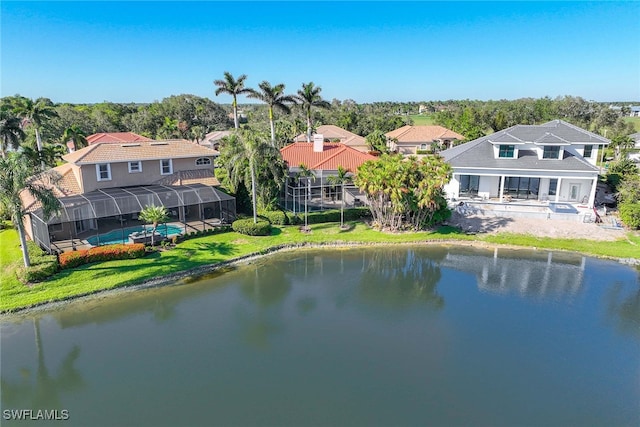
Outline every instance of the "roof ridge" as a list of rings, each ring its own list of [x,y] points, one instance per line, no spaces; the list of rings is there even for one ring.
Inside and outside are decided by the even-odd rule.
[[[347,150],[347,146],[343,144],[341,144],[337,145],[338,148],[336,152],[323,159],[322,159],[315,164],[311,169],[315,169],[325,163],[334,158],[338,155],[346,150]]]

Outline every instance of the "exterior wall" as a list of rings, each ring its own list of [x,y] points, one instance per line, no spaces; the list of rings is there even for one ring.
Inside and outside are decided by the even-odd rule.
[[[496,176],[481,176],[479,180],[479,185],[478,196],[488,198],[491,197],[499,197],[499,193],[500,177]]]
[[[586,179],[582,179],[568,178],[561,181],[559,190],[558,195],[558,201],[570,202],[577,203],[581,203],[585,198],[588,202],[593,180]],[[571,191],[571,187],[575,185],[579,185],[579,191],[576,198],[572,198],[570,193]],[[553,195],[551,196],[549,201],[554,201]]]
[[[111,180],[105,181],[97,181],[96,164],[82,165],[81,170],[83,190],[84,193],[90,192],[97,189],[143,185],[149,185],[167,176],[161,174],[160,164],[160,160],[147,160],[142,162],[142,172],[136,173],[130,173],[128,167],[128,162],[110,163],[111,167]],[[211,165],[201,165],[197,166],[195,162],[200,157],[176,159],[172,159],[172,163],[173,173],[180,171],[200,169],[212,169],[214,160],[212,156],[206,156],[211,159]]]

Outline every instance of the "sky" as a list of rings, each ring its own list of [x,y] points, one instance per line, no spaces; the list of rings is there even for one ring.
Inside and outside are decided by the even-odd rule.
[[[246,86],[255,88],[262,80],[286,85],[285,93],[294,93],[310,80],[321,87],[324,99],[352,99],[359,103],[386,101],[430,101],[456,99],[490,100],[569,95],[596,101],[640,101],[640,2],[455,2],[344,2],[340,1],[234,2],[24,2],[4,0],[0,3],[0,97],[18,94],[32,98],[47,97],[56,102],[83,103],[107,102],[152,102],[172,95],[189,94],[207,97],[219,103],[230,103],[230,96],[215,96],[214,80],[222,78],[225,71],[247,75]],[[242,97],[239,102],[256,102]]]

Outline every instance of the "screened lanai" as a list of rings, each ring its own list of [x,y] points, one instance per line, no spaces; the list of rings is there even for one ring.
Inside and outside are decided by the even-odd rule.
[[[211,186],[200,184],[191,184],[179,186],[167,186],[157,185],[101,189],[84,194],[60,198],[61,209],[57,216],[45,220],[41,208],[30,214],[34,240],[50,252],[57,250],[56,241],[70,240],[74,248],[74,241],[103,244],[100,240],[101,233],[123,231],[143,224],[138,218],[139,212],[147,206],[163,206],[167,208],[172,223],[183,228],[184,232],[211,227],[232,221],[236,217],[235,198]]]

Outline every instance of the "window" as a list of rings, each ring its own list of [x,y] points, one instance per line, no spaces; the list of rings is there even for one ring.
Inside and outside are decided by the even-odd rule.
[[[514,158],[515,149],[515,145],[500,145],[499,148],[499,152],[498,157],[501,158]]]
[[[459,196],[472,196],[478,194],[479,184],[479,176],[469,175],[461,175],[459,180],[460,184],[459,189]]]
[[[133,162],[129,162],[128,166],[129,170],[129,173],[137,173],[142,172],[142,168],[141,163],[140,161],[131,161]]]
[[[558,159],[560,155],[560,146],[544,146],[543,149],[543,159]]]
[[[518,177],[506,177],[505,180],[504,192],[503,194],[512,196],[513,198],[522,199],[537,199],[538,197],[540,178]]]
[[[111,174],[110,165],[109,163],[106,163],[102,164],[96,164],[96,168],[97,178],[98,181],[106,181],[111,180]]]
[[[196,161],[196,165],[200,166],[201,165],[210,165],[211,163],[211,159],[209,158],[198,158]]]
[[[427,144],[425,143],[423,144],[421,144],[419,148],[421,150],[427,150]]]
[[[549,196],[554,195],[555,197],[557,190],[558,179],[554,179],[556,178],[552,179],[551,178],[548,192]]]
[[[161,175],[168,175],[173,173],[172,166],[172,160],[170,159],[163,159],[165,160],[160,160],[160,163]]]
[[[591,158],[592,157],[593,149],[593,145],[586,145],[585,144],[583,157],[587,158]]]

